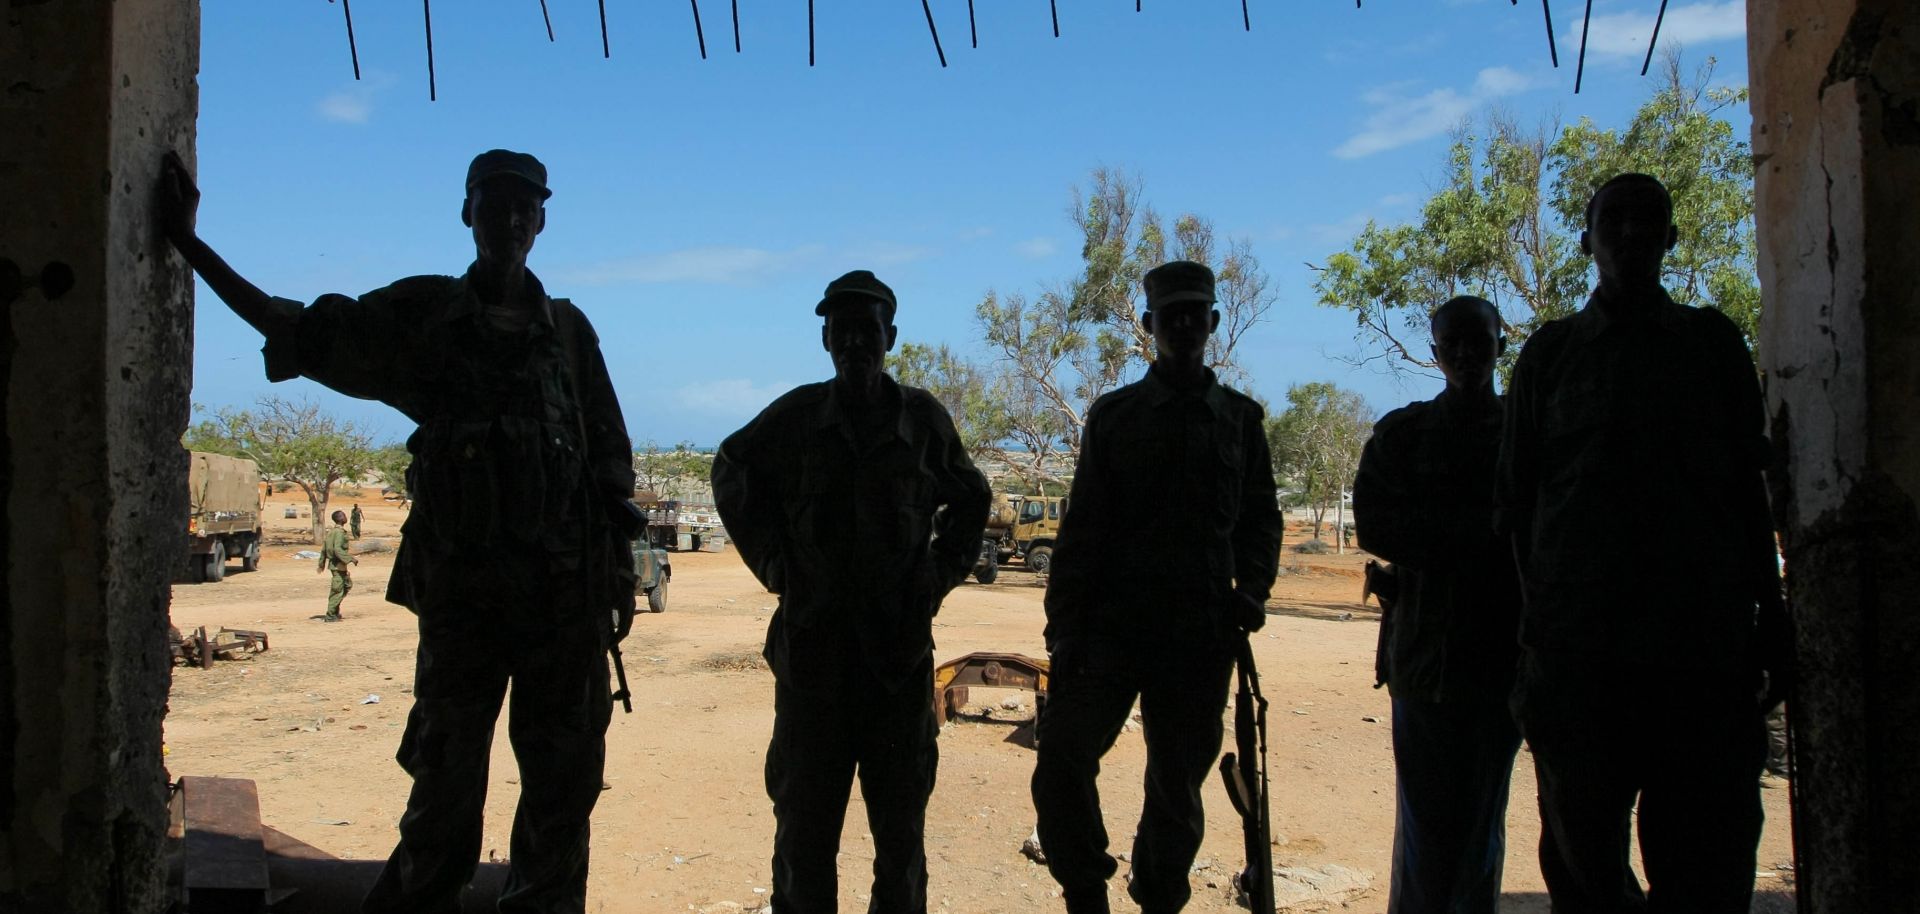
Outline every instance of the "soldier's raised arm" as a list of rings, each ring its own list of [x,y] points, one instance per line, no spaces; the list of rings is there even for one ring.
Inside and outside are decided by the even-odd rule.
[[[196,233],[195,224],[200,193],[193,178],[177,154],[169,151],[164,157],[158,188],[159,208],[166,237],[192,268],[230,309],[265,336],[272,336],[298,319],[298,305],[274,298],[240,275]]]

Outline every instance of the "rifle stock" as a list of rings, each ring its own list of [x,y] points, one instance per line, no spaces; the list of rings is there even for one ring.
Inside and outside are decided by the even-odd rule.
[[[1224,754],[1220,764],[1222,779],[1234,810],[1241,816],[1247,865],[1235,880],[1249,908],[1256,914],[1275,914],[1275,893],[1271,849],[1271,822],[1267,765],[1267,702],[1260,690],[1249,640],[1242,639],[1235,660],[1238,684],[1235,702],[1235,751]]]

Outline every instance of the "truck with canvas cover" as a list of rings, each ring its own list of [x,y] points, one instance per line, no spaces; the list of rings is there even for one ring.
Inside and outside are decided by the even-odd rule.
[[[243,570],[256,571],[260,556],[262,503],[261,476],[254,460],[204,452],[191,452],[188,479],[190,516],[187,521],[187,578],[194,583],[221,581],[230,559],[239,559]]]

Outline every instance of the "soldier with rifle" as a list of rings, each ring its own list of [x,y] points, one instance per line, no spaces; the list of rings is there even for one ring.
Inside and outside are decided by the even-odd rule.
[[[1492,518],[1494,473],[1502,423],[1502,405],[1494,387],[1494,369],[1505,344],[1499,311],[1485,299],[1461,295],[1442,304],[1432,315],[1433,355],[1447,382],[1439,396],[1394,410],[1378,421],[1363,453],[1354,487],[1354,515],[1361,548],[1393,564],[1390,584],[1370,562],[1367,589],[1379,593],[1384,613],[1375,669],[1391,695],[1397,807],[1388,914],[1495,914],[1501,894],[1508,787],[1520,739],[1508,707],[1518,649],[1519,588],[1511,551],[1494,530]]]
[[[1207,342],[1218,323],[1213,272],[1202,264],[1176,260],[1146,273],[1143,327],[1153,338],[1157,357],[1143,379],[1101,397],[1090,409],[1070,502],[1057,539],[1046,603],[1046,642],[1052,658],[1049,702],[1038,726],[1038,752],[1032,786],[1041,844],[1070,914],[1103,914],[1110,909],[1106,882],[1115,872],[1095,783],[1099,765],[1139,699],[1147,747],[1146,802],[1133,843],[1130,894],[1146,914],[1177,913],[1191,897],[1187,875],[1205,834],[1201,794],[1222,745],[1222,715],[1236,662],[1251,675],[1248,633],[1259,629],[1278,564],[1281,525],[1261,407],[1256,401],[1219,383],[1206,363]],[[1135,509],[1139,492],[1156,491],[1182,509],[1169,515]],[[1268,867],[1249,875],[1270,882]],[[1264,797],[1250,798],[1264,814]]]
[[[1663,259],[1678,240],[1670,194],[1656,178],[1630,173],[1612,178],[1593,192],[1580,242],[1597,267],[1599,283],[1582,311],[1541,325],[1529,338],[1512,372],[1497,479],[1497,521],[1510,534],[1525,592],[1520,665],[1512,706],[1535,763],[1544,829],[1539,857],[1554,911],[1745,914],[1750,908],[1762,818],[1758,779],[1766,753],[1764,714],[1785,697],[1794,673],[1790,625],[1783,599],[1763,473],[1770,454],[1758,375],[1739,328],[1717,309],[1678,305],[1662,287]],[[1636,507],[1658,509],[1680,535],[1651,536],[1636,526]],[[1644,890],[1630,865],[1632,830],[1636,823],[1648,886]]]
[[[418,615],[419,639],[413,706],[397,759],[414,780],[396,847],[362,906],[370,914],[453,914],[480,858],[490,743],[508,684],[513,684],[509,730],[522,780],[499,911],[578,914],[586,909],[589,816],[601,791],[610,700],[605,653],[624,636],[634,608],[629,538],[636,533],[630,443],[593,328],[572,303],[550,297],[525,262],[546,221],[547,169],[531,155],[495,149],[475,157],[467,172],[461,219],[471,229],[477,257],[462,276],[414,276],[356,297],[328,294],[309,305],[270,296],[237,274],[194,231],[199,192],[178,158],[168,156],[159,190],[168,239],[224,302],[264,336],[269,380],[304,376],[343,393],[390,404],[419,425],[406,444],[412,456],[406,487],[419,503],[407,518],[387,597]]]

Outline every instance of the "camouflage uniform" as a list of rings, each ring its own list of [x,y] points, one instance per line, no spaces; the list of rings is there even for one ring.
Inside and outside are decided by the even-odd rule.
[[[774,730],[765,761],[765,781],[776,815],[772,903],[779,914],[817,914],[837,910],[836,856],[852,780],[858,772],[875,851],[870,911],[903,914],[926,911],[924,816],[938,765],[932,699],[932,618],[945,594],[967,574],[977,556],[990,496],[987,485],[967,455],[945,410],[930,394],[883,379],[882,404],[866,416],[848,411],[832,382],[804,385],[778,399],[721,445],[711,474],[719,511],[742,558],[780,603],[770,622],[764,651],[776,679]]]
[[[302,375],[348,395],[387,402],[419,425],[409,439],[408,489],[418,501],[406,520],[386,598],[417,613],[420,637],[412,709],[397,759],[415,780],[396,847],[364,905],[367,912],[452,913],[479,860],[490,741],[509,680],[513,685],[509,733],[520,768],[522,794],[513,827],[501,912],[581,912],[585,903],[589,816],[601,789],[610,702],[605,658],[611,606],[632,600],[626,544],[607,521],[608,506],[633,494],[629,440],[594,333],[585,317],[566,300],[550,299],[529,271],[529,292],[539,304],[523,328],[502,329],[490,322],[466,277],[418,276],[355,298],[328,294],[300,312],[288,330],[266,339],[267,374],[275,381]]]
[[[1394,564],[1400,593],[1385,621],[1376,665],[1392,697],[1396,822],[1388,911],[1396,914],[1493,914],[1499,904],[1505,856],[1505,822],[1512,768],[1521,739],[1508,706],[1518,654],[1519,584],[1509,543],[1495,534],[1492,516],[1494,476],[1502,426],[1501,400],[1447,390],[1433,400],[1414,403],[1381,417],[1364,449],[1353,491],[1354,521],[1362,548]]]
[[[363,515],[359,506],[355,505],[351,510],[349,517],[349,528],[351,537],[356,540],[360,538]]]
[[[1762,475],[1768,456],[1758,378],[1738,328],[1717,310],[1679,306],[1666,295],[1611,312],[1602,301],[1604,286],[1582,311],[1539,327],[1526,343],[1512,374],[1498,481],[1498,523],[1525,547],[1522,661],[1512,707],[1535,760],[1544,826],[1540,861],[1555,910],[1747,912],[1762,821],[1758,779],[1767,749],[1759,694],[1764,643],[1756,609],[1779,592],[1777,562]],[[1648,887],[1644,892],[1630,867],[1629,829],[1635,807]],[[1668,524],[1657,537],[1640,527],[1654,511]]]
[[[1148,912],[1178,911],[1189,898],[1188,873],[1204,834],[1200,791],[1221,748],[1223,714],[1238,630],[1235,613],[1242,600],[1264,605],[1277,571],[1281,527],[1261,406],[1216,381],[1210,371],[1199,390],[1180,391],[1151,369],[1144,379],[1101,397],[1089,410],[1082,451],[1055,550],[1046,602],[1046,640],[1052,656],[1049,701],[1039,725],[1038,755],[1031,785],[1042,845],[1071,911],[1106,911],[1106,881],[1117,869],[1102,820],[1095,781],[1101,758],[1114,742],[1138,697],[1147,741],[1146,802],[1133,844],[1131,895]]]
[[[345,595],[351,590],[352,583],[348,565],[358,563],[350,552],[346,530],[337,524],[326,531],[323,537],[323,546],[319,560],[319,567],[331,571],[330,593],[325,617],[329,619],[340,619],[340,605]]]

